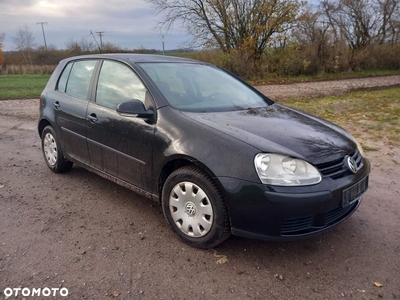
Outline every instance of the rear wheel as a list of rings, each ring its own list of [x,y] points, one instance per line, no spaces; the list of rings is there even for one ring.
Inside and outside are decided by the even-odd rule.
[[[58,173],[69,171],[72,167],[73,163],[64,159],[63,153],[58,140],[56,134],[54,130],[51,126],[48,126],[43,129],[41,140],[42,140],[42,151],[47,165],[53,172]]]
[[[162,191],[162,204],[165,217],[172,228],[184,242],[194,247],[205,249],[212,248],[220,244],[230,236],[230,230],[228,214],[224,201],[217,187],[211,178],[203,171],[193,166],[186,166],[175,171],[167,178]]]

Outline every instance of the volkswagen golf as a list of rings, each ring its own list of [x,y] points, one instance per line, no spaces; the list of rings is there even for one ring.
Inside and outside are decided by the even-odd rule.
[[[76,164],[160,203],[167,221],[177,236],[189,245],[205,249],[217,246],[232,235],[264,240],[291,240],[313,235],[335,226],[350,216],[360,204],[362,194],[367,190],[370,165],[357,141],[343,129],[329,122],[273,101],[233,74],[210,64],[187,59],[153,55],[129,54],[104,54],[73,57],[60,61],[40,97],[40,117],[38,123],[38,131],[46,164],[55,173],[68,171]]]

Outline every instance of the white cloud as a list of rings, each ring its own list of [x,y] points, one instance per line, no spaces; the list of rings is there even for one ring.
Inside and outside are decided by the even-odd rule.
[[[125,48],[133,49],[140,47],[161,49],[161,34],[159,29],[155,29],[157,24],[156,17],[152,14],[153,8],[143,0],[15,0],[0,0],[0,32],[6,33],[6,38],[4,42],[4,50],[8,51],[14,49],[12,38],[16,33],[18,29],[26,24],[34,34],[36,45],[43,45],[43,40],[41,28],[36,22],[48,22],[44,26],[47,43],[54,45],[58,48],[64,48],[66,40],[73,38],[79,39],[83,37],[91,38],[89,32],[105,31],[103,41],[108,41]],[[175,29],[174,32],[166,33],[166,46],[170,49],[180,47],[188,38],[184,33]]]

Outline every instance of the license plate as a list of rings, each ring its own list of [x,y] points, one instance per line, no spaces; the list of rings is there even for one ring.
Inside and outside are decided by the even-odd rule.
[[[342,191],[342,207],[345,207],[352,204],[355,201],[367,190],[368,186],[368,176],[366,176],[366,177],[352,186]]]

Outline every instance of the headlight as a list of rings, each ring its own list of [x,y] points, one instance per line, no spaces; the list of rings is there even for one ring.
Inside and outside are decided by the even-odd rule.
[[[255,156],[254,162],[257,173],[262,183],[267,184],[283,186],[299,186],[316,184],[321,181],[321,176],[317,169],[307,162],[302,160],[278,154],[260,153]]]
[[[360,143],[352,136],[351,136],[353,140],[356,144],[359,151],[362,156],[365,157],[365,155],[362,147]]]

